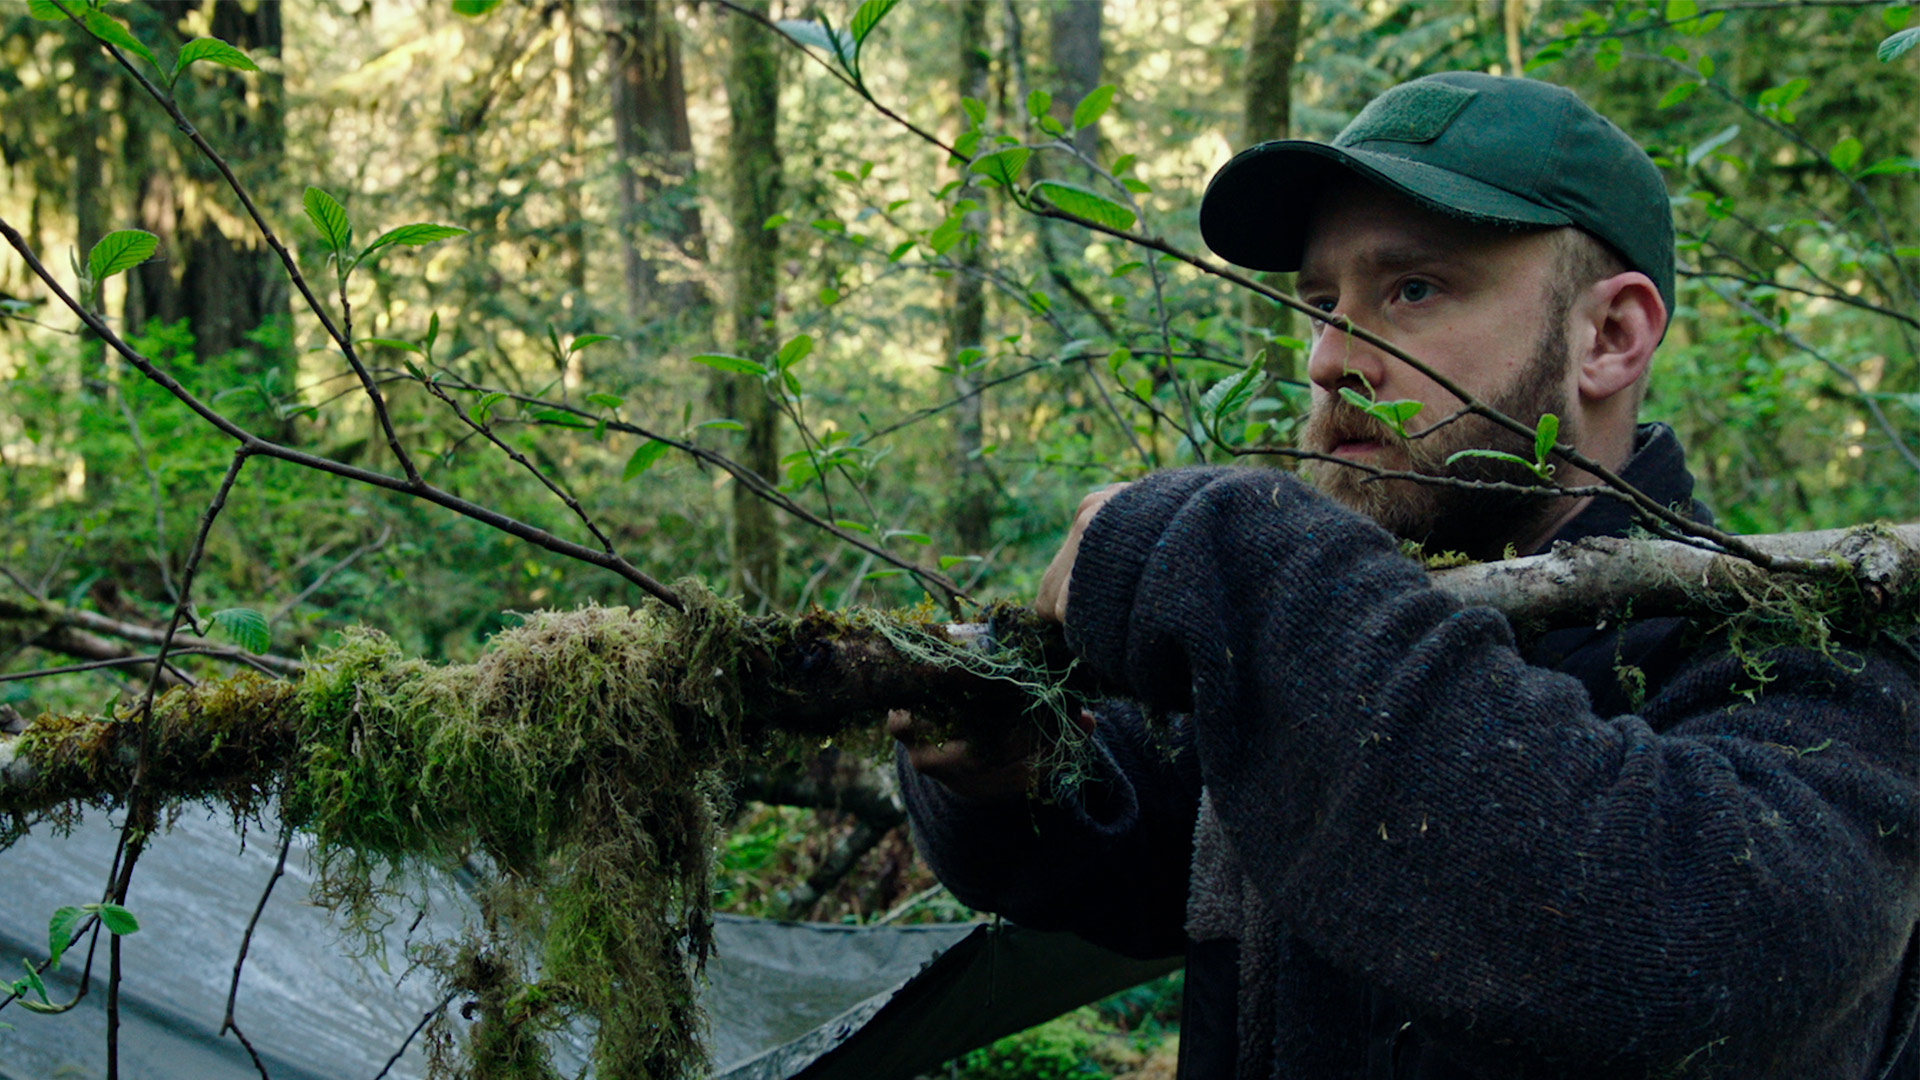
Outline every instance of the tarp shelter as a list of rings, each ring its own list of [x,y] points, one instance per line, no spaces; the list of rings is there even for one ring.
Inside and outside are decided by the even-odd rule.
[[[720,916],[704,997],[716,1076],[734,1080],[877,1080],[913,1076],[974,1047],[1169,971],[1175,962],[1133,962],[1066,936],[985,923],[869,928]],[[123,942],[121,1075],[140,1080],[257,1080],[258,1073],[236,1040],[218,1035],[241,935],[273,866],[278,839],[271,825],[241,841],[226,818],[189,810],[172,830],[155,837],[139,864],[128,901],[143,927]],[[412,909],[403,909],[385,959],[348,956],[349,939],[307,895],[314,876],[298,840],[252,940],[235,1016],[278,1080],[371,1080],[441,997],[424,973],[408,973],[402,940]],[[47,920],[56,908],[99,898],[117,839],[112,823],[96,813],[66,838],[39,829],[0,856],[0,966],[47,956]],[[105,950],[95,962],[94,989],[75,1011],[50,1018],[11,1008],[0,1015],[14,1030],[0,1030],[0,1078],[7,1080],[87,1080],[104,1075]],[[430,886],[428,926],[451,936],[468,905],[453,881]],[[84,955],[75,953],[48,982],[59,1000],[71,999]],[[387,1075],[404,1079],[425,1074],[423,1047],[417,1039]],[[558,1064],[578,1068],[584,1042],[562,1047]]]

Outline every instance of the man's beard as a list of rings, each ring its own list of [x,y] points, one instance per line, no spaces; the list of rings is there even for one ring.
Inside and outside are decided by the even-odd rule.
[[[1328,460],[1310,459],[1303,462],[1300,471],[1331,498],[1372,518],[1403,539],[1419,542],[1428,553],[1459,552],[1483,561],[1501,558],[1508,546],[1533,541],[1560,507],[1560,500],[1540,495],[1397,479],[1374,479],[1368,471]],[[1447,459],[1460,450],[1481,448],[1502,451],[1532,462],[1534,441],[1476,415],[1463,416],[1426,435],[1403,440],[1386,425],[1330,393],[1317,400],[1299,440],[1304,449],[1327,454],[1346,441],[1379,442],[1383,448],[1367,463],[1388,470],[1477,481],[1503,481],[1540,489],[1550,486],[1529,470],[1511,462],[1471,456],[1447,466]],[[1551,312],[1543,338],[1517,382],[1484,399],[1493,408],[1534,428],[1542,414],[1553,413],[1562,419],[1561,443],[1571,439],[1565,380],[1568,362],[1564,314],[1554,319]]]

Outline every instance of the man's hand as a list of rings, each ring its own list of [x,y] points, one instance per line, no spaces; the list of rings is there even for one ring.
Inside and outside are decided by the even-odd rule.
[[[1057,622],[1065,622],[1072,571],[1085,530],[1103,506],[1128,485],[1124,483],[1114,483],[1090,493],[1081,501],[1065,541],[1043,575],[1034,607],[1042,617]]]
[[[910,712],[896,709],[888,713],[886,730],[908,750],[908,760],[915,770],[964,797],[983,801],[1008,802],[1025,799],[1031,787],[1034,741],[1029,727],[1000,739],[995,746],[981,746],[962,738],[944,738],[937,725]]]

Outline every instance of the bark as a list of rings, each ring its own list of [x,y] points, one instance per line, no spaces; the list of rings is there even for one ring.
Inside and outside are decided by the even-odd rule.
[[[989,547],[994,504],[992,484],[983,459],[984,403],[976,377],[960,369],[954,377],[954,388],[960,404],[954,409],[954,470],[957,481],[950,510],[954,534],[962,550],[981,553]],[[957,365],[963,351],[984,349],[986,304],[982,274],[985,240],[992,223],[985,207],[986,193],[961,166],[966,183],[962,196],[982,202],[982,208],[966,215],[966,235],[954,253],[960,268],[953,278],[947,324],[947,358]],[[987,34],[987,17],[990,0],[963,0],[949,9],[957,19],[957,96],[986,100],[990,68]]]
[[[1066,0],[1052,8],[1050,15],[1050,61],[1057,83],[1054,92],[1053,114],[1064,124],[1070,124],[1073,109],[1086,94],[1101,84],[1104,54],[1102,36],[1102,0]],[[1074,142],[1081,152],[1091,157],[1096,155],[1099,147],[1098,124],[1075,133]]]
[[[247,335],[266,324],[288,320],[291,290],[278,261],[237,211],[223,181],[200,161],[179,161],[169,125],[158,122],[146,101],[125,110],[129,129],[125,147],[130,174],[144,177],[138,201],[141,226],[161,237],[160,256],[130,273],[126,325],[137,329],[153,319],[190,322],[200,356],[211,356],[248,346],[254,362],[242,369],[250,377],[277,372],[283,393],[291,389],[293,355],[287,344],[250,345]],[[243,181],[264,199],[272,198],[279,185],[285,143],[284,88],[278,74],[238,72],[203,63],[175,89],[186,112],[221,147]],[[145,7],[161,17],[150,30],[144,23],[135,29],[163,37],[170,48],[185,43],[179,21],[203,6],[212,7],[211,33],[261,60],[278,56],[282,46],[281,4],[153,0]]]
[[[641,325],[678,316],[701,324],[712,302],[700,273],[707,260],[707,244],[696,195],[695,170],[678,29],[670,3],[607,3],[614,22],[611,48],[614,134],[617,155],[626,297],[629,318]]]
[[[730,329],[736,352],[770,365],[779,346],[777,322],[777,265],[779,232],[761,227],[778,210],[783,188],[782,161],[777,142],[779,81],[778,40],[746,18],[728,19],[730,51],[727,85],[732,126],[729,140],[732,174],[728,212],[735,228],[730,257],[731,290]],[[776,604],[781,543],[770,504],[741,484],[733,484],[732,588],[763,610]],[[734,418],[746,427],[739,461],[770,481],[779,475],[777,414],[765,387],[737,374],[716,372],[713,395],[720,415]],[[768,5],[763,1],[746,5],[765,16]]]
[[[797,619],[761,622],[768,643],[745,660],[746,733],[780,730],[814,740],[874,729],[889,708],[906,708],[954,718],[957,737],[989,737],[1046,714],[1019,684],[984,678],[955,662],[904,653],[875,627],[880,614],[857,620],[817,613]],[[1467,603],[1496,607],[1521,626],[1578,625],[1608,618],[1739,610],[1778,579],[1743,562],[1674,542],[1598,538],[1539,556],[1435,572],[1434,585]],[[261,785],[299,749],[292,682],[246,674],[175,691],[156,705],[155,758],[146,789],[163,802],[206,797]],[[20,736],[0,735],[0,815],[31,816],[67,805],[108,803],[130,783],[139,724],[42,716]],[[1842,617],[1865,616],[1910,628],[1920,607],[1920,524],[1748,538],[1755,546],[1774,555],[1839,555],[1856,569],[1851,587],[1826,586],[1815,592],[1847,608]],[[1103,688],[1080,682],[1085,668],[1072,669],[1059,629],[1018,608],[1002,607],[991,624],[949,624],[944,635],[968,650],[1018,657],[1029,677],[1063,684],[1072,692],[1095,697]],[[52,732],[59,752],[22,751],[22,741]],[[863,808],[884,822],[887,812],[876,798]],[[901,619],[898,628],[929,627]]]
[[[1298,49],[1303,5],[1301,0],[1258,0],[1245,9],[1251,20],[1245,75],[1243,146],[1291,137],[1291,95],[1294,63]],[[1252,329],[1248,350],[1250,356],[1263,347],[1267,350],[1265,368],[1273,378],[1291,380],[1299,378],[1298,359],[1293,350],[1274,343],[1273,338],[1293,336],[1293,316],[1291,310],[1252,293],[1245,297],[1247,323]],[[1259,274],[1261,281],[1291,293],[1292,274]]]

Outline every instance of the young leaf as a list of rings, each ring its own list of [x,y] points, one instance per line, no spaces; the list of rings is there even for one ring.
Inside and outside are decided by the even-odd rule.
[[[690,358],[694,362],[725,371],[762,376],[766,376],[769,369],[764,365],[750,359],[727,354],[701,354]]]
[[[895,538],[903,538],[920,545],[929,545],[934,541],[930,535],[910,530],[887,530],[883,535],[882,540],[889,540]]]
[[[1847,136],[1836,143],[1829,153],[1829,160],[1834,167],[1843,173],[1851,173],[1858,164],[1863,154],[1863,145],[1859,139],[1852,136]]]
[[[264,653],[271,647],[271,633],[268,622],[263,614],[250,608],[229,608],[213,613],[210,617],[211,623],[242,649],[254,653]]]
[[[425,354],[422,346],[416,343],[396,339],[375,337],[371,338],[361,339],[361,344],[397,349],[416,354]]]
[[[1258,363],[1250,365],[1236,375],[1220,380],[1203,395],[1200,401],[1202,412],[1217,423],[1229,418],[1250,400],[1255,392],[1255,385],[1262,371]]]
[[[979,99],[968,97],[962,97],[962,108],[975,127],[985,124],[987,112],[985,103]]]
[[[64,906],[56,910],[49,922],[49,969],[58,970],[60,961],[65,951],[72,942],[75,929],[85,916],[85,912],[78,906]]]
[[[392,245],[421,246],[441,240],[467,234],[469,230],[457,227],[426,223],[401,226],[381,235],[360,254],[359,261],[363,261],[380,250]]]
[[[1013,186],[1024,170],[1031,153],[1028,148],[1015,146],[988,154],[970,163],[969,171],[985,175],[1009,188]]]
[[[1686,161],[1689,168],[1696,166],[1709,155],[1723,146],[1739,135],[1741,128],[1737,123],[1727,127],[1693,147],[1687,154]]]
[[[1556,414],[1546,413],[1539,418],[1536,431],[1535,459],[1538,466],[1548,467],[1549,457],[1558,439],[1560,421]]]
[[[1920,43],[1920,27],[1912,27],[1898,32],[1883,40],[1876,49],[1876,56],[1883,62],[1893,62]]]
[[[964,555],[960,556],[948,555],[939,557],[939,567],[943,572],[951,569],[955,566],[966,563],[983,561],[982,556],[972,555]]]
[[[586,396],[586,400],[591,404],[611,409],[617,409],[624,405],[624,399],[614,395],[603,393],[593,393]]]
[[[1066,213],[1118,230],[1125,230],[1132,227],[1136,219],[1134,212],[1122,205],[1079,185],[1063,181],[1045,180],[1034,184],[1029,194]]]
[[[861,45],[883,19],[898,4],[899,0],[865,0],[857,10],[852,19],[849,28],[856,46]]]
[[[451,9],[455,14],[471,18],[483,16],[491,11],[499,5],[502,0],[452,0]]]
[[[62,0],[62,5],[57,5],[51,0],[29,0],[28,12],[31,18],[41,21],[67,21],[67,14],[62,10],[62,6],[78,15],[82,8],[82,0]]]
[[[1075,107],[1072,118],[1072,126],[1076,129],[1083,129],[1093,126],[1110,107],[1116,91],[1116,86],[1112,84],[1104,84],[1089,92]]]
[[[38,970],[33,967],[31,963],[23,958],[22,962],[28,975],[22,980],[15,984],[17,993],[20,989],[31,989],[39,998],[41,1002],[50,1004],[45,985]]]
[[[590,422],[574,413],[558,409],[539,409],[532,412],[532,417],[539,422],[555,426],[583,429],[593,426]]]
[[[344,255],[352,241],[352,229],[344,209],[338,201],[321,189],[311,186],[306,189],[303,200],[308,216],[333,252]]]
[[[139,265],[151,257],[157,249],[159,239],[152,233],[136,229],[114,231],[108,234],[95,244],[88,257],[89,275],[97,284],[108,277]]]
[[[1655,107],[1662,110],[1675,106],[1685,101],[1700,89],[1701,83],[1697,81],[1688,81],[1677,85],[1670,89],[1657,103]]]
[[[631,480],[647,471],[664,456],[671,448],[668,444],[652,438],[638,446],[627,463],[623,472],[623,480]]]
[[[1861,171],[1857,176],[1862,177],[1875,175],[1914,172],[1920,172],[1920,158],[1889,157],[1881,160]]]
[[[470,411],[470,416],[475,423],[483,427],[490,422],[494,406],[507,399],[509,395],[504,392],[492,391],[484,395],[481,399]]]
[[[1046,116],[1051,108],[1052,98],[1051,94],[1044,90],[1037,89],[1030,92],[1026,101],[1026,109],[1029,116],[1036,119]]]
[[[427,333],[423,342],[424,348],[430,351],[437,339],[440,328],[440,321],[437,311],[431,314]]]
[[[141,57],[158,70],[160,66],[151,50],[118,21],[104,12],[96,10],[87,13],[84,19],[85,27],[101,40],[120,47]],[[68,7],[76,7],[79,0],[69,0]]]
[[[788,369],[811,353],[815,342],[810,335],[800,334],[786,342],[779,351],[776,358],[776,366],[782,370]]]
[[[1461,459],[1472,457],[1492,459],[1515,464],[1532,471],[1536,469],[1536,464],[1509,452],[1476,448],[1458,451],[1448,457],[1445,464],[1450,465]]]
[[[177,78],[191,64],[203,60],[242,71],[259,71],[258,67],[243,51],[220,39],[203,37],[194,39],[182,47],[173,70],[173,77]]]
[[[697,425],[698,428],[742,432],[746,431],[745,424],[730,418],[718,418],[704,421]]]
[[[99,916],[103,925],[110,933],[121,936],[130,935],[139,931],[140,927],[138,920],[129,910],[122,906],[110,903],[86,905],[86,909],[95,911]]]
[[[604,334],[585,334],[576,336],[569,344],[567,351],[569,356],[587,347],[604,342],[619,340],[617,336]]]

